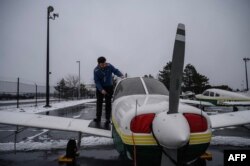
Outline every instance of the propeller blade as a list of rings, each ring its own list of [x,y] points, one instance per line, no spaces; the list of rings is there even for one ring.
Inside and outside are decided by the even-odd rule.
[[[178,26],[175,41],[173,53],[172,64],[171,69],[170,80],[170,84],[169,103],[169,109],[168,114],[170,114],[177,113],[178,111],[179,102],[179,98],[181,87],[183,71],[184,62],[185,46],[185,25],[183,24],[178,24]]]
[[[163,150],[162,154],[161,159],[161,166],[180,166],[185,165],[186,161],[182,159],[186,158],[185,157],[186,145],[180,148],[176,149],[170,149],[163,147],[162,152]]]
[[[162,150],[163,152],[161,158],[161,166],[177,166],[177,152],[178,154],[177,150],[171,150],[164,148]]]

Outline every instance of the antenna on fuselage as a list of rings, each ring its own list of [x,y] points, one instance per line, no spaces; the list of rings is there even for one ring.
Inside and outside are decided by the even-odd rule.
[[[178,26],[175,41],[173,53],[172,63],[170,77],[170,83],[169,102],[169,111],[167,112],[168,114],[177,113],[178,111],[179,104],[179,100],[181,88],[183,71],[184,64],[185,46],[185,25],[180,23]]]

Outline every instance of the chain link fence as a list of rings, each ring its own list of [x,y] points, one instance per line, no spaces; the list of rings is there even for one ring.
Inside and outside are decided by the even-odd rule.
[[[19,101],[20,100],[25,100],[25,101],[29,100],[31,104],[32,102],[36,104],[37,106],[37,100],[41,101],[46,98],[46,86],[42,85],[38,85],[35,83],[28,83],[22,82],[22,80],[18,78],[17,79],[16,81],[10,81],[0,80],[0,106],[5,105],[10,105],[16,102],[18,107]],[[58,92],[55,90],[54,86],[51,86],[50,89],[50,97],[55,98],[58,96]]]
[[[35,99],[36,95],[37,97],[38,98],[45,98],[46,94],[46,86],[41,86],[41,85],[24,83],[20,81],[13,82],[9,81],[4,81],[0,80],[0,100],[13,100],[17,99],[18,96],[17,96],[19,93],[19,99]],[[50,95],[53,97],[57,96],[54,87],[50,87]]]
[[[27,102],[28,101],[37,105],[37,101],[45,101],[46,97],[46,86],[44,85],[39,85],[35,83],[28,83],[21,79],[17,78],[16,81],[11,80],[13,81],[0,80],[0,106],[6,105],[10,105],[10,103],[16,103],[18,108],[19,102],[20,101],[24,102],[23,101]],[[55,100],[59,101],[63,99],[64,100],[74,100],[79,99],[78,91],[78,87],[62,87],[61,88],[59,84],[56,86],[50,86],[50,100]],[[93,87],[89,87],[88,89],[84,88],[80,90],[81,95],[80,93],[81,98],[94,98],[95,96],[95,91]]]

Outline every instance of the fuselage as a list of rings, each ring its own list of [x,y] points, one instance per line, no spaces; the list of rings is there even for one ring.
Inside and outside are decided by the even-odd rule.
[[[152,129],[152,121],[156,115],[162,112],[168,112],[169,104],[169,99],[168,92],[164,85],[157,80],[148,78],[142,78],[139,77],[135,78],[129,78],[122,81],[118,84],[115,90],[112,111],[113,130],[112,134],[114,138],[114,142],[117,149],[120,153],[125,154],[129,158],[133,158],[133,153],[135,146],[138,153],[137,156],[144,158],[151,157],[153,156],[160,159],[161,155],[161,149],[158,145],[158,143],[154,136]],[[211,125],[207,114],[194,107],[179,103],[179,113],[185,114],[185,115],[189,124],[191,120],[189,115],[205,119],[207,127],[201,131],[192,132],[192,124],[190,124],[190,137],[188,143],[186,156],[186,160],[192,160],[203,153],[208,147],[211,137]]]
[[[224,105],[224,102],[242,101],[250,101],[250,97],[237,93],[224,90],[218,89],[207,89],[201,94],[199,94],[195,96],[197,100],[203,101],[207,101],[212,103],[216,105]]]

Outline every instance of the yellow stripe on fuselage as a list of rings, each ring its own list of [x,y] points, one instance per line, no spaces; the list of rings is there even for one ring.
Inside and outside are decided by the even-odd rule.
[[[199,132],[199,134],[191,133],[189,143],[190,145],[197,144],[202,144],[210,142],[211,140],[212,135],[210,131],[209,133],[204,133],[200,134]]]
[[[152,133],[147,134],[143,134],[133,133],[133,137],[132,134],[129,134],[129,135],[122,132],[117,125],[117,124],[113,119],[113,121],[115,128],[115,129],[121,138],[124,144],[130,145],[134,145],[135,142],[135,145],[157,145],[157,143],[152,134]],[[191,133],[190,136],[189,144],[191,145],[200,144],[209,143],[211,139],[212,134],[210,133],[212,132],[208,132],[206,133]],[[134,142],[133,140],[134,138]]]

